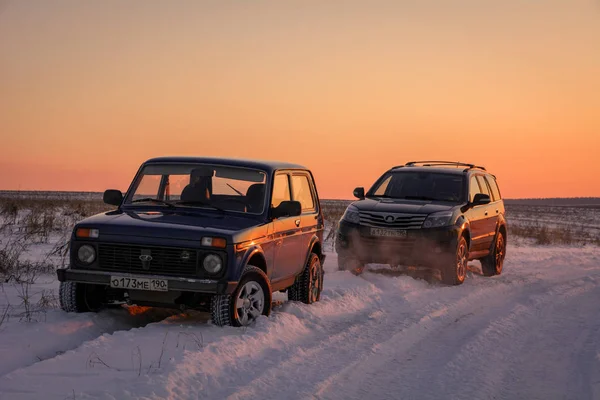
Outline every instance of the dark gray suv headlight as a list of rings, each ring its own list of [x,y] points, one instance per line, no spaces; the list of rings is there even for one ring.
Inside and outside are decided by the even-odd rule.
[[[431,228],[449,226],[453,224],[453,217],[454,213],[451,211],[441,211],[443,212],[438,212],[430,214],[423,223],[422,228]]]
[[[356,224],[359,224],[360,220],[360,215],[358,209],[352,206],[348,206],[344,213],[341,220]]]

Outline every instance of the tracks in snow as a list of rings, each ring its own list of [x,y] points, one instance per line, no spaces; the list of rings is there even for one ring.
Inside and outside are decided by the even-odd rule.
[[[140,345],[146,364],[149,351],[159,352],[169,324],[162,323],[100,337],[68,353],[17,371],[0,379],[0,398],[33,398],[43,391],[49,399],[67,397],[73,389],[79,397],[164,399],[211,398],[308,398],[327,399],[362,398],[550,398],[600,399],[600,326],[595,299],[600,298],[600,257],[598,252],[528,251],[524,249],[511,249],[505,273],[493,279],[474,275],[458,288],[433,285],[407,277],[392,277],[369,273],[358,279],[349,273],[328,271],[323,301],[310,306],[287,302],[247,331],[196,324],[193,320],[179,328],[204,337],[202,345],[184,350],[173,342],[164,347],[164,364],[150,373],[137,374],[135,368],[121,368],[130,363],[131,350]],[[107,370],[80,371],[92,349],[121,371]],[[60,379],[62,387],[48,389],[56,379]]]

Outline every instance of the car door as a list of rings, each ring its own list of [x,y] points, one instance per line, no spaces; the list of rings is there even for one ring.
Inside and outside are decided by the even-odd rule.
[[[497,220],[497,216],[493,211],[494,206],[493,202],[494,202],[492,193],[483,175],[477,175],[476,178],[479,184],[482,193],[487,194],[490,198],[490,204],[480,206],[484,209],[483,222],[484,236],[482,241],[482,245],[483,249],[487,249],[490,247],[494,237]]]
[[[306,171],[292,173],[291,177],[292,189],[292,199],[299,202],[302,207],[302,212],[300,217],[301,239],[301,252],[303,261],[305,260],[308,254],[310,242],[312,238],[318,230],[319,217],[318,202],[316,197],[316,193],[312,179]],[[298,267],[296,274],[300,273],[304,265],[304,261]]]
[[[272,225],[272,238],[275,244],[273,257],[274,265],[271,279],[275,282],[280,279],[284,279],[291,276],[297,271],[299,266],[304,261],[300,261],[301,257],[302,236],[300,227],[301,223],[300,216],[295,216],[291,217],[285,217],[273,220]],[[274,178],[273,189],[271,196],[271,207],[276,207],[283,201],[287,201],[291,200],[291,187],[289,174],[285,172],[277,172]]]
[[[484,247],[485,237],[487,236],[485,224],[485,219],[486,205],[479,205],[475,206],[471,205],[469,209],[465,214],[469,221],[471,232],[471,241],[470,252],[476,252],[481,251]],[[475,175],[472,175],[469,181],[469,203],[472,203],[474,198],[477,193],[483,193],[480,187],[477,179]]]

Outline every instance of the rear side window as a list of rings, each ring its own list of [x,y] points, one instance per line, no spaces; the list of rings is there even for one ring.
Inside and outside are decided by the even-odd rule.
[[[483,176],[477,176],[477,179],[478,181],[483,194],[487,194],[488,196],[492,197],[492,196],[489,190],[488,186],[485,181]]]
[[[473,202],[475,195],[482,192],[480,189],[478,182],[475,176],[470,177],[469,192],[469,202]]]
[[[284,201],[291,201],[290,192],[289,180],[287,174],[280,174],[275,176],[274,181],[272,200],[272,207],[276,208],[278,206]]]
[[[495,202],[496,201],[500,200],[501,198],[500,192],[496,181],[493,177],[489,176],[486,176],[486,180],[487,180],[492,191]]]
[[[292,187],[293,199],[300,202],[302,206],[302,211],[308,211],[315,210],[315,202],[313,197],[313,193],[311,189],[310,181],[306,175],[292,175]]]

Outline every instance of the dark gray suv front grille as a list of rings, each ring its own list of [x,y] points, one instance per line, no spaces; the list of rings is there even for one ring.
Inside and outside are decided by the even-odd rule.
[[[377,212],[368,212],[360,211],[360,223],[367,226],[396,229],[420,229],[427,216],[420,214],[405,214]]]

